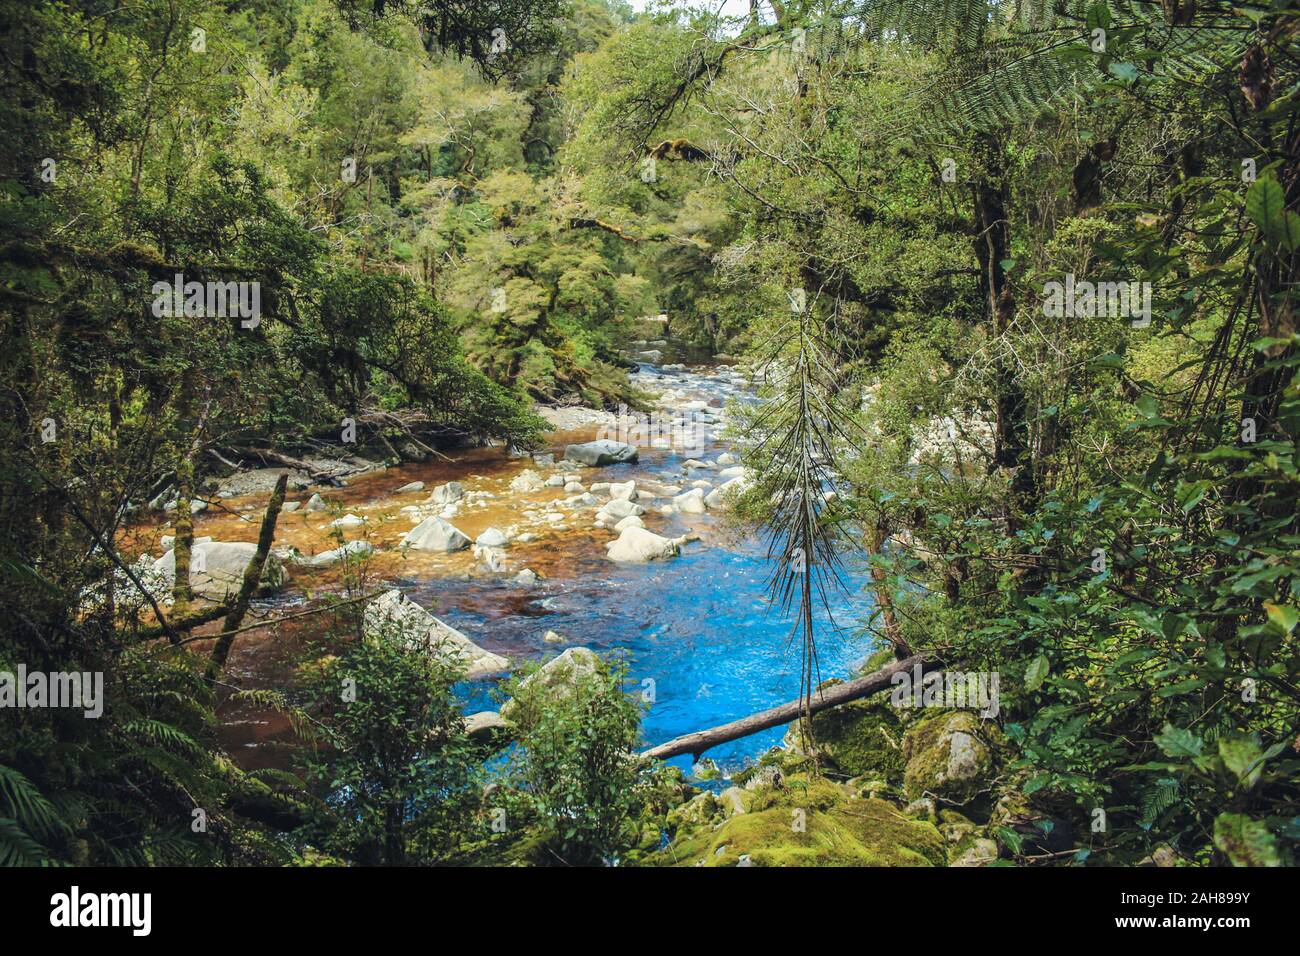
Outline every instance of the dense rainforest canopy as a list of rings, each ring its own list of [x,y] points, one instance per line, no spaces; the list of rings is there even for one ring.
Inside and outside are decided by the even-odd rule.
[[[283,691],[248,690],[222,672],[230,648],[197,655],[185,635],[203,624],[238,633],[261,566],[233,604],[210,608],[179,572],[165,606],[141,582],[120,541],[157,502],[174,502],[177,570],[189,566],[192,505],[218,476],[248,465],[321,465],[361,447],[394,461],[478,446],[540,447],[539,406],[646,407],[624,349],[637,319],[667,313],[673,334],[749,368],[764,400],[736,412],[730,433],[753,477],[735,517],[770,540],[772,593],[793,621],[806,703],[820,692],[818,648],[842,636],[814,625],[813,609],[862,565],[875,612],[860,622],[894,658],[1001,675],[997,766],[972,804],[1002,860],[1034,865],[1132,864],[1163,851],[1189,864],[1292,865],[1300,838],[1300,529],[1297,524],[1300,363],[1295,316],[1300,255],[1300,6],[1297,2],[774,0],[739,11],[667,2],[636,10],[617,0],[378,0],[0,1],[0,225],[0,671],[103,672],[108,705],[99,720],[52,708],[0,713],[0,863],[647,863],[688,789],[668,769],[624,759],[643,745],[617,663],[588,677],[581,694],[551,701],[512,677],[520,759],[487,803],[483,759],[458,718],[458,670],[445,660],[362,638],[357,607],[318,619],[343,639]],[[254,698],[291,719],[307,754],[295,771],[244,770],[216,741],[216,703],[232,694]],[[207,317],[167,292],[180,279],[257,291],[257,311]],[[529,825],[503,850],[495,807]],[[818,721],[806,718],[803,737],[816,789]],[[366,708],[341,706],[333,687],[352,679]],[[262,525],[269,544],[285,489],[281,482]]]

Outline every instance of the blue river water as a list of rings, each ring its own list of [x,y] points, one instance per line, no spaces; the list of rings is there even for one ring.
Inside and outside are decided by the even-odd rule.
[[[687,548],[682,558],[636,566],[610,566],[603,575],[536,591],[527,605],[512,614],[487,617],[452,584],[421,587],[420,603],[437,594],[439,615],[486,648],[526,659],[543,659],[563,649],[543,642],[542,635],[549,629],[599,653],[622,651],[629,665],[629,690],[640,691],[652,679],[655,698],[642,719],[646,746],[743,717],[798,697],[801,672],[799,644],[791,641],[791,619],[770,602],[766,591],[767,561],[762,544],[752,539],[727,547]],[[865,575],[847,574],[844,581],[858,592],[831,595],[831,617],[822,612],[817,630],[820,678],[849,676],[874,646],[856,627],[870,615],[871,603],[860,587]],[[725,769],[737,769],[780,742],[785,728],[776,728],[714,748],[706,754]],[[495,708],[487,681],[463,686],[468,695],[466,712]],[[689,756],[674,761],[689,769]]]
[[[792,618],[768,597],[767,580],[771,570],[764,543],[754,536],[742,537],[714,526],[710,515],[701,542],[684,545],[681,557],[634,566],[607,561],[602,544],[610,536],[601,532],[573,558],[575,574],[522,591],[484,580],[405,580],[412,597],[485,648],[516,660],[547,659],[568,646],[583,646],[599,653],[622,652],[629,666],[630,690],[639,691],[652,679],[654,698],[642,721],[646,746],[737,719],[798,697],[801,671],[799,643],[792,640]],[[820,611],[817,629],[820,679],[851,676],[875,645],[861,630],[872,611],[865,570],[848,557],[843,590],[828,595],[830,614]],[[781,741],[785,728],[776,728],[717,747],[706,754],[725,770],[738,769]],[[674,471],[684,458],[670,450],[654,451],[653,462],[603,469],[600,479],[617,481],[638,471]],[[490,681],[464,685],[467,713],[499,706],[490,695]],[[688,375],[677,386],[707,399],[716,386],[709,377]],[[542,640],[548,629],[565,636],[566,644],[557,646]],[[727,447],[712,440],[701,457],[715,457]],[[665,534],[680,534],[687,528],[673,520]],[[689,769],[689,756],[674,761]],[[642,378],[662,374],[646,369]]]

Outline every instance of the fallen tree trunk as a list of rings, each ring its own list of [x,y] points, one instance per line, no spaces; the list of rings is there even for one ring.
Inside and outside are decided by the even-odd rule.
[[[306,472],[314,482],[338,487],[342,484],[334,473],[318,469],[309,462],[286,455],[269,448],[249,446],[230,446],[237,452],[243,455],[260,457],[265,461],[271,461],[284,466]]]
[[[644,751],[641,756],[660,760],[688,753],[696,758],[705,751],[718,745],[793,721],[806,714],[810,714],[871,695],[892,686],[895,673],[910,672],[919,665],[922,674],[939,669],[941,665],[935,655],[923,653],[895,662],[871,674],[815,691],[811,701],[796,700],[724,725],[684,735]]]

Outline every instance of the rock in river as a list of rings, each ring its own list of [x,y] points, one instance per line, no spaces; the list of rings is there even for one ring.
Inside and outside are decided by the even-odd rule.
[[[372,639],[391,638],[400,640],[411,647],[434,653],[449,653],[457,655],[465,665],[467,679],[476,679],[505,670],[510,666],[508,659],[485,650],[475,644],[466,636],[429,613],[394,588],[381,595],[368,605],[364,615],[364,628],[366,636]]]
[[[369,555],[374,551],[374,547],[366,540],[353,540],[336,549],[329,550],[316,555],[309,563],[314,567],[326,567],[331,566],[350,556]]]
[[[467,716],[464,720],[466,733],[473,741],[485,743],[494,743],[508,737],[511,732],[511,725],[501,717],[500,713],[493,711],[483,711]]]
[[[221,600],[240,591],[245,569],[256,552],[256,544],[242,542],[197,541],[192,545],[190,571],[191,586],[196,593],[213,600]],[[268,554],[261,581],[263,586],[277,587],[284,583],[285,577],[282,564],[274,554]],[[175,576],[175,551],[169,550],[153,564],[154,572],[163,575],[170,588]]]
[[[641,506],[633,503],[626,499],[611,499],[598,511],[598,516],[603,516],[617,520],[633,515],[639,516],[645,513],[645,509]]]
[[[574,444],[567,446],[564,458],[590,466],[597,467],[615,464],[635,462],[638,460],[638,451],[634,446],[610,439],[600,439],[582,444]]]
[[[690,491],[677,496],[673,500],[674,506],[678,512],[689,514],[703,514],[706,510],[705,494],[701,488],[696,488]]]
[[[731,479],[710,492],[705,498],[705,503],[709,509],[717,509],[726,507],[729,503],[729,499],[737,497],[748,488],[748,479],[742,476]]]
[[[531,469],[526,469],[511,481],[509,487],[512,492],[521,493],[528,493],[538,491],[545,487],[545,482],[537,472]]]
[[[470,539],[447,521],[439,517],[431,517],[423,520],[404,536],[402,545],[418,550],[424,550],[448,552],[461,550],[469,546]]]
[[[522,681],[518,689],[517,698],[506,701],[500,709],[500,715],[506,720],[530,724],[535,712],[534,702],[539,702],[539,697],[550,702],[570,696],[575,692],[582,682],[599,672],[602,665],[599,657],[592,651],[583,647],[571,647]]]
[[[461,483],[453,481],[436,487],[431,493],[427,501],[434,504],[449,505],[462,499],[465,495],[464,489]]]
[[[621,532],[619,538],[606,544],[608,559],[620,562],[642,562],[675,556],[679,553],[680,539],[668,539],[640,527],[628,527]]]

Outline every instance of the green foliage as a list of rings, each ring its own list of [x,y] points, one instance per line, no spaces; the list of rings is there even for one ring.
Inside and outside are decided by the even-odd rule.
[[[649,22],[592,56],[590,83],[623,76],[584,116],[575,144],[602,161],[687,130],[708,139],[742,238],[714,259],[721,302],[745,312],[750,358],[769,386],[770,407],[737,418],[759,481],[741,511],[774,531],[777,596],[802,585],[805,607],[847,550],[866,546],[879,605],[871,627],[888,641],[941,650],[948,666],[999,671],[1014,785],[1088,834],[1091,811],[1105,808],[1109,825],[1078,858],[1135,863],[1162,840],[1195,862],[1266,862],[1292,859],[1297,681],[1295,579],[1297,342],[1294,333],[1297,201],[1294,141],[1296,4],[1228,14],[1116,4],[931,4],[879,2],[854,13],[816,4],[732,30],[665,17],[663,52],[652,54]],[[1148,281],[1152,285],[1151,326],[1105,310],[1055,318],[1043,309],[1048,281]],[[808,293],[808,315],[791,317],[784,294],[797,287]],[[788,571],[795,546],[815,565],[796,582]]]
[[[863,551],[878,607],[867,627],[895,646],[941,652],[948,666],[999,672],[1008,762],[999,787],[1075,823],[1077,862],[1137,862],[1161,842],[1192,863],[1294,863],[1298,708],[1300,347],[1294,322],[1300,233],[1295,0],[1232,9],[1102,2],[787,4],[737,19],[678,7],[635,17],[624,5],[582,2],[221,4],[205,0],[118,7],[0,2],[7,152],[0,161],[0,447],[0,664],[106,672],[111,704],[101,721],[28,711],[0,737],[0,863],[287,862],[302,844],[334,861],[446,860],[494,846],[478,817],[477,756],[463,736],[446,663],[387,642],[358,642],[322,671],[313,698],[335,738],[311,767],[335,810],[321,826],[313,795],[236,771],[214,741],[214,696],[184,648],[153,649],[151,607],[112,558],[127,518],[194,464],[197,475],[250,448],[328,446],[343,416],[381,423],[408,412],[428,442],[533,442],[541,428],[532,400],[610,405],[632,398],[621,356],[637,316],[666,310],[676,335],[745,354],[767,404],[731,416],[757,479],[737,511],[772,532],[776,593],[799,605],[807,691],[817,655],[810,608],[850,550]],[[507,798],[536,839],[518,857],[587,865],[645,850],[637,808],[662,797],[632,761],[637,719],[616,667],[583,678],[575,695],[517,695],[526,715]],[[260,325],[153,310],[154,285],[175,276],[260,283]],[[1151,324],[1105,310],[1065,315],[1046,309],[1048,282],[1149,282]],[[295,843],[270,836],[287,816],[312,818]],[[1010,824],[997,831],[1012,856],[1033,843]],[[356,679],[359,702],[342,706],[332,682]],[[403,437],[398,426],[366,425],[380,447]],[[509,47],[498,56],[486,45],[501,26]]]
[[[561,690],[540,682],[523,687],[527,674],[511,681],[501,690],[518,705],[516,720],[521,729],[520,746],[508,774],[542,824],[548,856],[541,858],[566,865],[611,865],[637,841],[636,817],[644,802],[652,773],[637,761],[634,750],[639,738],[639,709],[623,690],[625,667],[604,663],[589,671],[574,669]]]
[[[453,686],[461,677],[462,666],[454,653],[406,646],[397,635],[378,635],[351,643],[339,657],[329,658],[314,673],[306,691],[313,713],[330,731],[327,745],[312,755],[307,766],[309,779],[330,793],[329,801],[336,816],[318,849],[364,864],[400,865],[413,861],[429,863],[448,860],[479,824],[474,816],[480,800],[479,751],[467,738]]]

